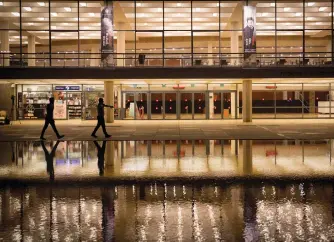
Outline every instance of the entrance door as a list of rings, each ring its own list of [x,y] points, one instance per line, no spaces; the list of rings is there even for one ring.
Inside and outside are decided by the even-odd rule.
[[[210,103],[209,108],[210,112],[209,115],[210,119],[236,119],[237,117],[237,95],[235,91],[218,91],[220,92],[216,92],[210,93]]]
[[[136,112],[134,98],[134,93],[129,93],[125,92],[127,93],[123,93],[123,101],[124,119],[134,119],[135,117]]]
[[[177,94],[175,93],[164,93],[164,111],[165,109],[164,115],[164,119],[176,119],[177,117]]]
[[[163,105],[163,93],[151,93],[151,119],[163,119],[164,115],[163,114],[164,110]]]
[[[206,119],[206,97],[205,92],[200,92],[198,93],[193,93],[193,101],[194,105],[193,114],[193,119]]]
[[[193,107],[193,93],[182,93],[181,91],[180,96],[180,119],[192,119],[193,117],[193,111],[192,113]]]
[[[136,112],[135,119],[140,119],[142,120],[147,119],[148,115],[148,104],[147,93],[135,93],[136,99],[135,97],[135,102]]]

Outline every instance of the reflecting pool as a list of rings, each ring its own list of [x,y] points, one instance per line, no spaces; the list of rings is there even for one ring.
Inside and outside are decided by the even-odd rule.
[[[175,141],[110,141],[106,142],[76,141],[52,142],[1,142],[0,157],[0,178],[20,179],[25,178],[51,180],[70,178],[86,179],[91,178],[148,178],[152,179],[169,178],[206,178],[261,177],[284,177],[309,178],[334,177],[334,168],[332,164],[334,152],[334,140],[212,140],[183,140]]]
[[[246,184],[217,184],[205,185],[161,183],[155,182],[143,184],[138,183],[127,185],[85,187],[54,186],[0,187],[0,241],[307,241],[330,241],[334,239],[334,229],[333,225],[334,213],[333,204],[334,191],[331,183],[321,184],[308,182],[298,183],[272,184],[268,183]]]

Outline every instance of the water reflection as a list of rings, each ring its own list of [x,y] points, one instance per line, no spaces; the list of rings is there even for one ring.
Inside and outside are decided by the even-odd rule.
[[[108,177],[147,177],[151,178],[188,177],[207,177],[212,178],[249,176],[254,177],[332,177],[334,173],[332,163],[334,147],[333,140],[302,141],[296,140],[184,140],[172,141],[110,141],[106,142],[74,141],[61,142],[56,144],[49,153],[47,143],[33,142],[14,142],[10,143],[2,142],[0,166],[0,176],[14,178],[46,178],[55,179],[66,177],[88,178],[101,176]]]
[[[155,241],[159,240],[168,241],[319,241],[331,241],[334,237],[333,211],[334,199],[333,184],[301,183],[275,185],[271,184],[235,185],[204,185],[168,184],[152,183],[101,187],[34,187],[16,188],[12,187],[0,188],[0,240],[7,241]]]

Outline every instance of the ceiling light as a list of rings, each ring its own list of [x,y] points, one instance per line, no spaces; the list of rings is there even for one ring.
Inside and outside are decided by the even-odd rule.
[[[38,2],[38,5],[41,6],[45,6],[45,3],[43,2]]]
[[[199,8],[195,8],[195,11],[199,12],[201,9]]]
[[[329,16],[332,16],[332,13],[330,11]]]
[[[52,12],[51,15],[53,16],[57,16],[57,13],[56,12]]]
[[[177,3],[177,7],[180,7],[181,5],[181,3]]]
[[[149,24],[145,23],[143,24],[146,26]]]
[[[0,6],[3,6],[3,2],[0,2]]]
[[[313,2],[310,2],[309,1],[308,6],[312,6],[316,3]]]
[[[38,20],[43,21],[46,19],[43,17],[39,17]]]
[[[82,7],[86,7],[87,5],[87,3],[83,2],[81,2],[80,5]]]
[[[316,22],[316,25],[322,25],[322,22]]]
[[[137,3],[136,5],[137,7],[141,7],[141,3]]]
[[[33,23],[28,23],[28,25],[32,26],[33,25],[35,24]]]
[[[72,9],[69,7],[64,7],[65,11],[70,12],[71,12]]]
[[[312,17],[307,17],[306,20],[314,20],[314,18]]]
[[[289,7],[285,7],[284,9],[285,13],[286,11],[290,11],[291,8]]]
[[[321,12],[327,9],[327,7],[320,7],[319,10]]]
[[[51,26],[52,29],[56,29],[58,27],[55,26]]]
[[[89,13],[89,16],[93,17],[94,15],[95,17],[95,13]]]
[[[51,39],[55,39],[56,37],[55,36],[51,36]]]
[[[12,15],[16,16],[20,16],[21,15],[17,12],[12,12]]]
[[[271,7],[275,7],[275,3],[271,3],[270,5]]]
[[[65,22],[64,25],[69,25],[69,23]]]
[[[294,15],[297,16],[302,16],[302,13],[298,13],[298,12]]]
[[[264,17],[268,15],[268,13],[264,12],[266,13],[262,13],[262,17]]]
[[[162,8],[158,8],[158,11],[161,12],[162,10]]]
[[[215,5],[218,7],[221,5],[218,3]]]
[[[219,15],[217,13],[213,13],[213,16],[216,17]]]
[[[22,7],[27,11],[32,11],[32,8],[30,7]]]

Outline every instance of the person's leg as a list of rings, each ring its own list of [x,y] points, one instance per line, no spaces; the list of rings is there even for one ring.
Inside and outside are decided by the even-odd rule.
[[[55,122],[56,121],[52,120],[51,119],[50,124],[58,138],[61,136],[58,132],[57,128],[56,130]]]
[[[94,136],[95,136],[97,131],[101,125],[100,118],[98,117],[97,125],[96,126],[94,130],[91,135]]]
[[[104,136],[109,136],[109,135],[106,130],[105,121],[103,117],[101,120],[101,124],[103,131],[103,133],[106,135]]]
[[[44,134],[49,124],[49,121],[45,119],[45,123],[41,133],[40,138],[44,138]]]

